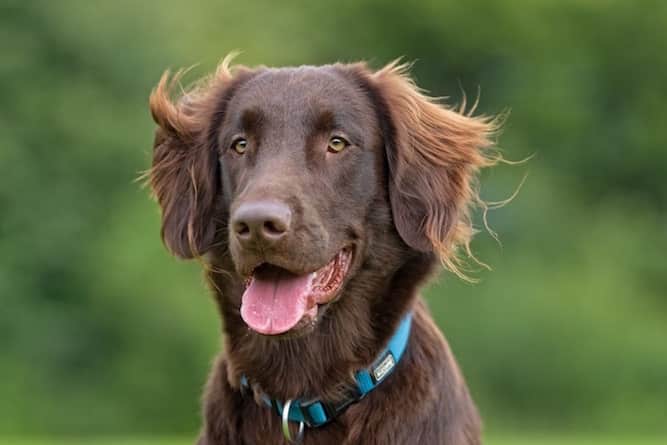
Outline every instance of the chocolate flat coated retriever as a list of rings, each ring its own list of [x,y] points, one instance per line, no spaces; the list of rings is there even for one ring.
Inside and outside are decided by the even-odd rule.
[[[162,212],[162,237],[170,252],[184,259],[197,258],[204,266],[223,321],[224,353],[216,360],[205,391],[200,445],[262,444],[434,444],[457,445],[482,443],[480,419],[455,360],[418,292],[440,264],[465,278],[457,252],[468,253],[472,229],[468,208],[479,202],[474,184],[479,169],[494,164],[491,138],[496,128],[495,120],[448,108],[421,93],[408,76],[406,66],[393,63],[375,72],[362,63],[280,68],[230,66],[228,57],[213,74],[183,92],[178,83],[180,76],[165,74],[151,96],[150,106],[157,128],[149,180]]]

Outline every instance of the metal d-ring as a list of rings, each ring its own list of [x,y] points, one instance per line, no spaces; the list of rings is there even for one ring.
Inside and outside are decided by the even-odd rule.
[[[302,421],[299,422],[299,427],[296,438],[293,439],[289,427],[289,411],[293,401],[292,399],[287,400],[283,407],[282,414],[282,431],[284,436],[290,443],[299,444],[302,442],[304,434],[304,422]]]

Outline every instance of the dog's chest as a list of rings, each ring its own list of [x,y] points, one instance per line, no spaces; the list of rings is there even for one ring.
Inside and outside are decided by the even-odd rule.
[[[266,407],[254,405],[256,406],[247,406],[244,410],[245,415],[241,421],[241,434],[244,439],[242,443],[250,445],[269,445],[286,445],[291,444],[283,437],[282,427],[280,419],[272,410]],[[340,445],[346,443],[346,438],[348,434],[347,429],[342,422],[336,422],[317,428],[305,428],[302,445]],[[298,430],[298,424],[292,423],[290,431],[295,438]],[[249,400],[249,404],[255,404]]]

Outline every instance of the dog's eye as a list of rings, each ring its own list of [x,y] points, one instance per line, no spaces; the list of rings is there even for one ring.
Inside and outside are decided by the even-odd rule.
[[[349,142],[344,139],[340,137],[333,137],[329,140],[328,145],[328,150],[331,152],[336,153],[340,152],[348,146],[349,146]]]
[[[242,138],[238,138],[233,142],[231,147],[237,152],[237,153],[242,154],[246,151],[248,145],[248,141],[246,139]]]

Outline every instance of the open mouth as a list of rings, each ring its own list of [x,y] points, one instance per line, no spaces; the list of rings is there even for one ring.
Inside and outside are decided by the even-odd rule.
[[[248,326],[256,332],[267,335],[276,335],[284,333],[303,323],[311,322],[317,317],[318,305],[326,304],[333,300],[341,287],[352,260],[352,249],[344,248],[325,266],[313,272],[301,275],[295,274],[285,269],[266,263],[256,268],[248,281],[245,291],[242,297],[241,316]]]

